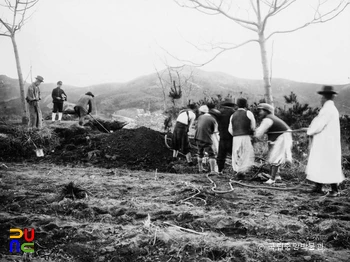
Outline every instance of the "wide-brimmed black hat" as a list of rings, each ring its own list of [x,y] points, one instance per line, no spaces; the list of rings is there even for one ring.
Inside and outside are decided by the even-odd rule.
[[[88,92],[84,95],[89,95],[93,97],[95,96],[89,91],[90,92]]]
[[[225,98],[225,100],[221,102],[221,105],[224,106],[234,107],[236,105],[233,100],[232,98]]]
[[[334,87],[332,86],[325,85],[327,86],[323,86],[322,88],[323,89],[317,92],[317,93],[322,95],[323,94],[338,94],[336,93],[338,92],[334,91]]]

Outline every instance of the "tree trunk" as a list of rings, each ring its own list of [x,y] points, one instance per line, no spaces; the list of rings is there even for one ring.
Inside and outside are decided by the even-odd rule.
[[[14,50],[15,57],[16,61],[17,71],[19,80],[20,92],[20,96],[22,107],[23,113],[22,118],[22,122],[23,124],[27,124],[28,122],[27,111],[25,97],[24,88],[24,84],[23,77],[21,69],[19,55],[17,45],[15,39],[15,35],[12,35],[11,38]]]
[[[260,33],[259,36],[259,42],[261,55],[261,59],[263,71],[263,76],[265,92],[265,96],[266,102],[272,105],[273,105],[273,100],[271,86],[270,70],[267,57],[266,44],[265,37],[263,33]]]
[[[165,112],[167,108],[166,101],[166,94],[163,86],[162,86],[163,100],[163,108],[164,112]]]

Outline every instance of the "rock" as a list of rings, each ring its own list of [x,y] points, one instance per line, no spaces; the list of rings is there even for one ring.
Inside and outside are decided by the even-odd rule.
[[[117,217],[125,214],[126,213],[126,209],[124,208],[117,208],[110,211],[110,213],[115,217]]]
[[[310,256],[304,256],[304,260],[307,261],[309,261],[313,258]]]
[[[88,152],[88,158],[89,160],[93,157],[99,156],[101,152],[100,150],[95,150]]]
[[[279,213],[281,214],[288,215],[289,214],[289,210],[280,210]]]
[[[112,246],[108,246],[105,248],[106,252],[114,252],[115,250],[116,249]]]

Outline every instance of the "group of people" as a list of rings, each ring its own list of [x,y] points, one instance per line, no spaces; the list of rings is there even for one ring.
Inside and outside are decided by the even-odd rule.
[[[270,179],[264,183],[273,184],[282,180],[278,173],[279,167],[284,163],[292,161],[292,130],[285,122],[274,114],[274,107],[266,103],[258,104],[259,115],[262,119],[261,124],[257,128],[255,118],[252,112],[248,110],[247,100],[243,98],[238,98],[235,104],[232,99],[228,98],[221,103],[219,110],[210,105],[203,105],[198,108],[199,116],[196,115],[197,108],[196,104],[190,104],[187,109],[180,111],[173,133],[173,157],[177,159],[179,151],[185,155],[188,163],[193,165],[188,136],[196,124],[194,138],[198,148],[198,168],[200,172],[206,172],[203,165],[203,160],[206,153],[209,158],[210,172],[222,174],[228,153],[232,158],[232,167],[238,178],[243,178],[254,163],[254,149],[251,138],[260,138],[267,134],[269,152],[268,161],[270,165]],[[339,113],[334,104],[333,99],[337,93],[332,86],[325,86],[317,93],[321,95],[321,103],[322,107],[318,115],[311,123],[309,127],[304,129],[310,141],[310,149],[308,163],[306,169],[307,179],[315,183],[315,187],[312,191],[318,193],[323,193],[323,184],[331,184],[331,191],[326,195],[331,196],[339,196],[338,184],[344,180],[341,163],[341,150]],[[37,76],[35,80],[28,88],[26,99],[29,112],[29,127],[42,129],[42,114],[39,104],[41,97],[39,85],[44,81],[43,76]],[[62,118],[63,104],[67,100],[67,96],[62,87],[62,81],[58,81],[56,88],[52,90],[53,107],[52,116],[52,121],[56,120],[57,113],[59,122]],[[81,96],[74,108],[75,113],[79,116],[79,125],[83,125],[85,116],[91,113],[93,106],[93,100],[94,96],[90,91]]]
[[[29,127],[34,128],[41,129],[43,121],[41,108],[40,107],[39,102],[41,99],[40,85],[45,79],[41,76],[37,76],[32,84],[28,87],[26,99],[28,105],[29,117]],[[57,81],[57,87],[53,89],[51,94],[52,98],[53,105],[52,116],[52,122],[56,122],[56,115],[58,115],[58,123],[62,120],[63,111],[63,107],[64,101],[67,101],[67,96],[62,88],[62,81]],[[91,113],[93,108],[93,103],[92,103],[94,96],[91,92],[87,92],[87,93],[81,96],[74,108],[75,113],[79,116],[79,125],[83,125],[85,116]]]
[[[278,173],[279,167],[286,162],[292,162],[292,130],[285,122],[274,114],[274,107],[266,103],[258,104],[259,116],[262,120],[258,128],[254,115],[248,108],[246,98],[238,98],[235,104],[232,99],[227,98],[220,105],[219,110],[207,105],[203,105],[198,108],[194,104],[190,104],[187,109],[181,111],[178,115],[173,133],[173,157],[177,158],[179,151],[185,155],[188,163],[193,165],[189,144],[189,136],[191,129],[195,126],[194,138],[197,145],[198,163],[198,172],[207,172],[203,166],[203,158],[206,152],[209,158],[210,173],[222,174],[227,154],[232,155],[232,167],[238,178],[242,180],[254,163],[254,150],[252,139],[261,139],[266,133],[269,152],[268,159],[270,166],[270,178],[265,183],[270,185],[281,181],[281,177]],[[320,91],[322,108],[317,117],[313,120],[308,128],[303,128],[310,141],[310,149],[308,162],[306,170],[307,179],[314,182],[315,186],[312,192],[323,193],[322,184],[331,184],[331,189],[326,196],[334,197],[339,195],[338,184],[345,180],[342,172],[339,113],[334,104],[333,99],[337,93],[332,86],[324,86]],[[195,116],[198,109],[198,117]]]

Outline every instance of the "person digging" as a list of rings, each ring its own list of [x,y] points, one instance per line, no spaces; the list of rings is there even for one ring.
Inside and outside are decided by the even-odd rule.
[[[91,113],[93,108],[92,105],[94,103],[92,103],[94,96],[91,92],[87,92],[86,94],[81,96],[76,105],[74,108],[75,111],[79,118],[79,124],[81,127],[84,123],[84,119],[86,115]]]
[[[193,165],[192,158],[190,151],[189,140],[188,134],[193,127],[194,121],[196,118],[196,114],[194,113],[197,108],[196,104],[192,103],[187,105],[188,109],[182,110],[177,117],[175,127],[173,133],[172,139],[173,143],[173,160],[177,160],[178,155],[179,151],[186,156],[187,163],[191,166]]]

